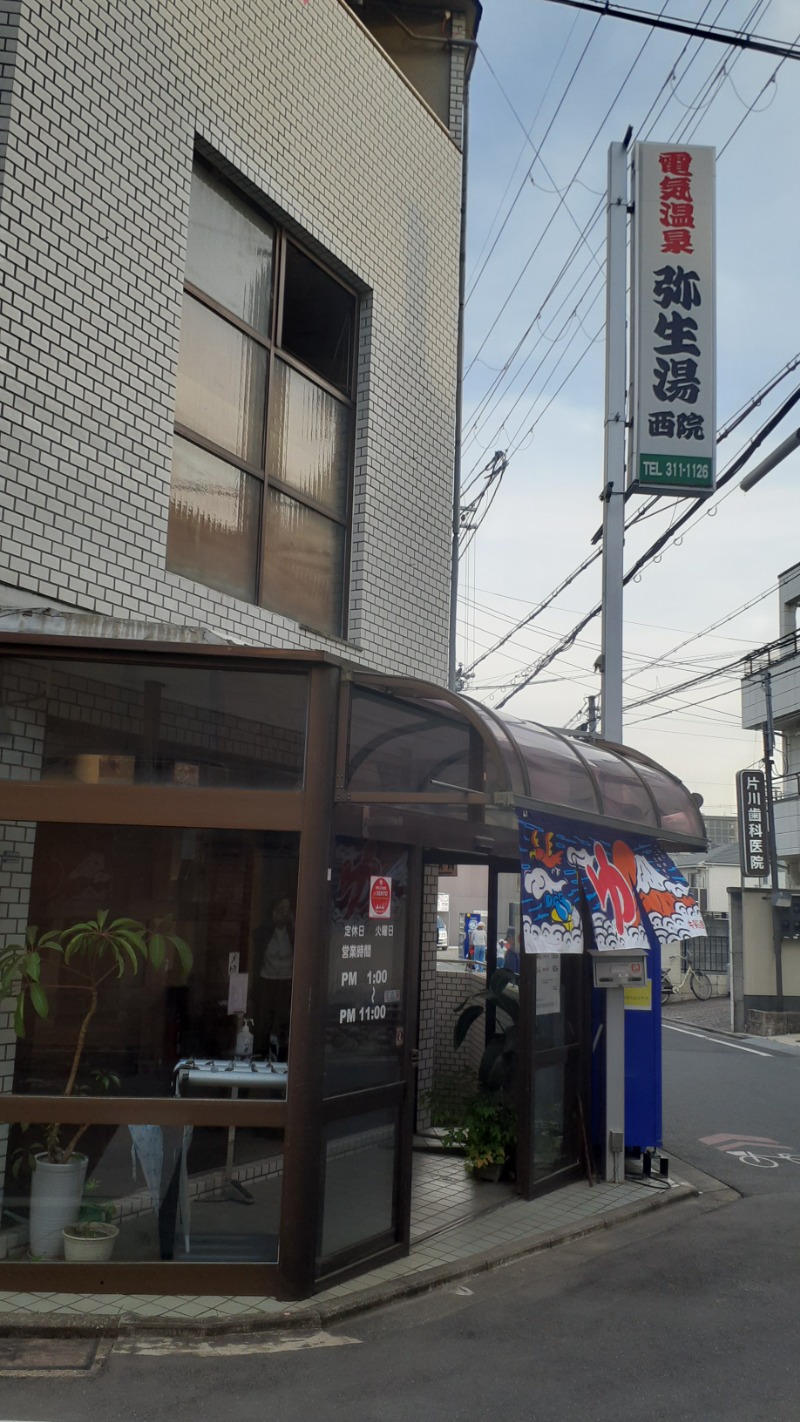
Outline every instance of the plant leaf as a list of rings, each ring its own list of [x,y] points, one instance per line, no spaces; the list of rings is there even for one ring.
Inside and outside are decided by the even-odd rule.
[[[24,988],[17,998],[14,1016],[14,1030],[17,1037],[25,1038],[24,1013],[24,1009],[26,993]]]
[[[453,1040],[455,1048],[461,1047],[472,1024],[482,1016],[484,1010],[482,1006],[475,1004],[464,1009],[457,1020],[455,1026]]]
[[[162,967],[166,956],[166,942],[163,935],[159,933],[156,933],[151,936],[149,944],[149,954],[150,960],[154,968],[159,969]]]
[[[188,944],[180,937],[176,935],[169,935],[168,940],[175,950],[178,956],[184,975],[188,975],[192,968],[193,964],[193,956],[192,951]]]
[[[40,1018],[47,1018],[49,1011],[48,997],[38,981],[32,981],[29,987],[31,1002],[35,1011]]]

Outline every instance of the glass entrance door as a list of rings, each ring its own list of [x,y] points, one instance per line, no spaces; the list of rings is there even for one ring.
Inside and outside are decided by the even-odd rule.
[[[409,1003],[415,1000],[415,954],[408,952],[409,925],[418,922],[419,866],[407,849],[393,845],[338,838],[334,855],[325,1029],[321,1155],[322,1196],[318,1222],[315,1273],[318,1281],[329,1280],[367,1258],[383,1259],[402,1252],[408,1245],[411,1153],[412,1070],[408,1023]]]

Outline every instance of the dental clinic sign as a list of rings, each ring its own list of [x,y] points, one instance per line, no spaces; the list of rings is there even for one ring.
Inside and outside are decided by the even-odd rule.
[[[634,148],[634,290],[632,315],[634,399],[633,455],[629,471],[630,482],[643,490],[686,495],[711,493],[715,486],[715,399],[714,148],[637,143]]]

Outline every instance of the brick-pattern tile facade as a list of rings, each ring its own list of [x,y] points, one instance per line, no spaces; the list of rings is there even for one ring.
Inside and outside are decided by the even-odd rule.
[[[381,669],[442,679],[446,665],[456,343],[460,152],[341,0],[229,4],[224,0],[61,0],[0,0],[0,152],[2,188],[0,322],[5,393],[0,426],[5,465],[0,492],[0,605],[20,606],[20,596],[97,616],[200,626],[247,644],[303,648],[325,646]],[[165,561],[176,369],[192,154],[197,142],[214,152],[265,207],[365,291],[360,336],[348,643],[317,635],[290,620],[166,572]],[[454,50],[453,127],[459,133],[463,51]]]

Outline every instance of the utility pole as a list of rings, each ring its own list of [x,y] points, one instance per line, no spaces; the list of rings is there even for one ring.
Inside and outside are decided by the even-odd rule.
[[[623,597],[626,358],[626,254],[628,198],[627,149],[630,138],[630,129],[624,142],[610,144],[608,158],[605,432],[603,504],[602,624],[600,665],[601,677],[601,723],[603,738],[617,742],[622,742],[622,677]]]
[[[623,598],[626,359],[626,256],[628,201],[627,149],[631,134],[630,128],[623,143],[610,144],[608,158],[605,434],[603,504],[602,621],[601,652],[601,726],[604,739],[622,742],[622,692]],[[625,1015],[623,986],[613,986],[604,990],[605,1062],[605,1119],[603,1153],[603,1174],[606,1181],[619,1182],[624,1151],[625,1099]]]
[[[770,874],[773,949],[775,962],[776,1012],[784,1011],[782,963],[782,927],[779,900],[780,896],[773,796],[772,763],[774,748],[774,733],[771,686],[771,672],[767,669],[762,676],[765,699],[766,718],[762,725],[764,767],[767,808],[768,846]]]

